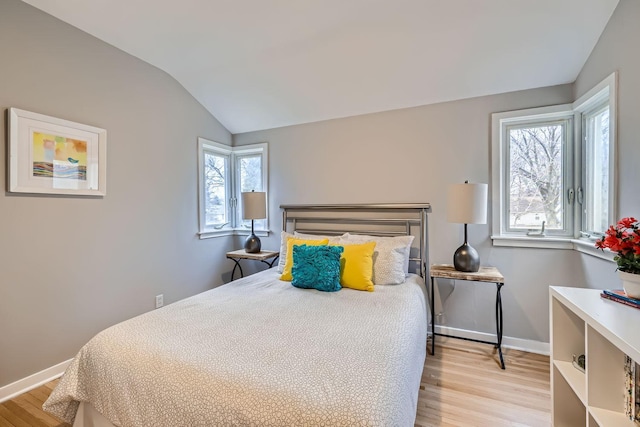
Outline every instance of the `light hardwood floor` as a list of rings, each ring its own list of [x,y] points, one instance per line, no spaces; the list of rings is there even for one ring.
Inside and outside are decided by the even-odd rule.
[[[42,410],[42,405],[59,380],[54,380],[4,403],[0,404],[0,427],[70,427],[70,425],[62,422],[53,416],[47,413]]]
[[[435,356],[428,355],[425,363],[419,395],[416,422],[416,426],[424,427],[431,426],[530,426],[535,427],[550,426],[550,390],[549,357],[510,349],[503,349],[506,370],[500,369],[498,356],[493,346],[439,337],[436,340]]]
[[[420,427],[435,426],[531,426],[535,427],[550,426],[550,402],[549,357],[508,349],[504,351],[506,370],[500,370],[497,356],[492,346],[438,337],[435,356],[428,355],[423,373],[418,402],[416,425]],[[41,406],[55,386],[57,379],[0,405],[0,427],[70,427],[41,410]]]

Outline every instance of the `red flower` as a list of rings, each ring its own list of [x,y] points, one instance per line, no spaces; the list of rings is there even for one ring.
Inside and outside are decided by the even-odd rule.
[[[621,241],[614,235],[607,235],[604,240],[604,246],[610,249],[614,252],[619,252],[621,249]]]
[[[628,218],[623,218],[618,222],[618,226],[623,227],[621,228],[628,229],[633,228],[633,225],[638,222],[635,218],[631,217],[626,217]]]
[[[602,238],[595,242],[595,247],[603,250],[607,248],[618,254],[613,258],[617,263],[619,270],[635,274],[640,274],[640,224],[637,219],[630,217],[620,219],[616,224],[609,227]]]

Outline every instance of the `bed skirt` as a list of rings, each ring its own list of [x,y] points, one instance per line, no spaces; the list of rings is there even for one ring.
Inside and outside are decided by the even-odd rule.
[[[73,427],[116,427],[106,418],[89,403],[87,402],[81,402],[79,405],[75,420],[74,419]]]

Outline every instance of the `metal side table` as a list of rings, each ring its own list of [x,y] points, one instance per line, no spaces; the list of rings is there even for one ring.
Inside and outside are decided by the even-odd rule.
[[[430,270],[431,287],[430,298],[431,324],[432,341],[431,346],[431,356],[435,351],[435,336],[443,336],[494,345],[499,354],[501,368],[505,370],[505,365],[501,348],[503,327],[503,319],[501,293],[501,289],[504,284],[504,278],[497,268],[493,267],[480,267],[479,271],[471,273],[456,271],[453,265],[446,264],[442,265],[431,265]],[[493,342],[445,334],[435,332],[434,286],[434,282],[435,278],[440,278],[481,282],[495,283],[497,287],[495,311],[497,334],[496,332],[497,341]]]
[[[256,260],[266,264],[271,268],[279,258],[279,252],[275,251],[263,251],[256,253],[248,253],[244,249],[233,251],[225,253],[227,258],[233,260],[235,264],[233,268],[231,276],[232,282],[237,268],[239,269],[241,278],[245,276],[244,275],[239,261],[243,259]]]

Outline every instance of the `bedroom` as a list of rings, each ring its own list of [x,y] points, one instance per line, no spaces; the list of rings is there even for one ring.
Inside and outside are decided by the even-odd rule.
[[[104,199],[4,195],[0,198],[3,274],[0,303],[0,389],[68,360],[97,332],[113,324],[153,309],[154,297],[163,293],[166,305],[226,282],[232,266],[224,254],[243,245],[241,236],[197,239],[197,138],[202,136],[229,146],[269,142],[269,224],[273,234],[263,240],[263,247],[278,248],[280,203],[431,202],[431,262],[447,262],[461,240],[461,227],[446,222],[444,184],[464,181],[491,182],[490,115],[495,112],[572,102],[615,70],[619,72],[618,161],[618,216],[637,216],[640,209],[638,190],[640,147],[635,136],[640,108],[640,62],[633,43],[640,38],[636,23],[640,10],[637,0],[621,0],[580,73],[566,84],[492,95],[248,133],[231,133],[168,74],[18,0],[2,0],[0,17],[1,103],[3,110],[15,107],[102,127],[109,131],[108,193]],[[552,284],[599,288],[617,280],[614,264],[573,250],[494,247],[490,224],[470,226],[470,237],[485,264],[498,267],[507,279],[504,293],[505,345],[541,349],[549,341],[548,286]],[[462,285],[447,300],[444,321],[451,327],[480,332],[492,331],[492,320],[481,317],[490,296],[481,290]],[[368,165],[383,165],[389,172],[383,175],[374,173]],[[160,173],[151,165],[160,165],[169,173]]]

